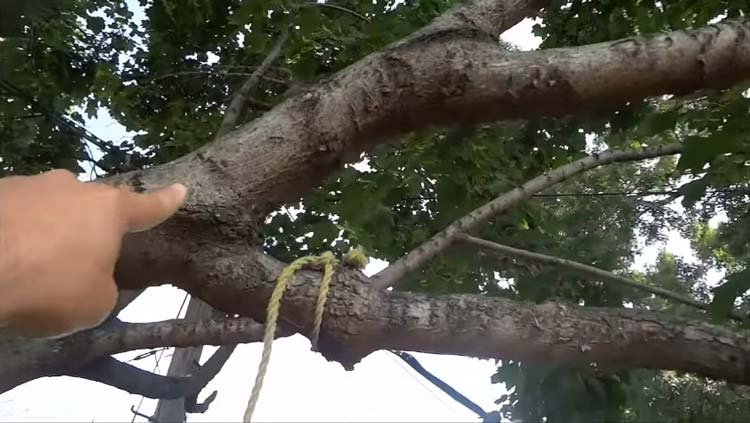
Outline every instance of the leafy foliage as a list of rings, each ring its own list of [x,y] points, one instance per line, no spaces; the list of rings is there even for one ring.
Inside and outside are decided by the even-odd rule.
[[[543,172],[602,149],[684,142],[685,152],[678,158],[612,166],[586,174],[533,198],[482,227],[477,235],[489,240],[589,264],[712,303],[717,317],[733,307],[746,313],[750,310],[748,266],[750,256],[749,87],[741,86],[719,92],[709,90],[681,97],[650,99],[563,119],[548,118],[424,130],[379,147],[362,156],[365,164],[345,166],[308,195],[269,216],[264,232],[266,251],[283,260],[331,249],[339,253],[361,244],[372,256],[393,261],[476,207]],[[371,1],[337,0],[335,8],[293,0],[170,0],[121,2],[68,0],[57,3],[57,13],[30,16],[30,30],[0,43],[0,175],[33,173],[60,167],[80,172],[82,162],[94,162],[101,173],[113,173],[168,162],[211,141],[233,93],[258,66],[284,28],[293,28],[281,55],[253,92],[243,122],[251,121],[304,86],[333,73],[423,26],[456,2],[447,0]],[[700,421],[713,415],[740,418],[749,393],[706,380],[657,372],[610,372],[595,368],[552,367],[501,362],[493,381],[505,383],[512,392],[499,403],[503,417],[560,422],[615,420]],[[538,303],[553,300],[583,305],[660,310],[707,320],[708,316],[629,289],[587,281],[577,275],[478,252],[474,247],[457,246],[403,280],[398,289],[428,293],[472,293]],[[582,45],[634,35],[702,26],[720,17],[748,14],[748,4],[728,1],[572,0],[553,2],[533,31],[543,39],[542,48]],[[640,246],[664,241],[669,230],[689,238],[695,255],[692,261],[663,250],[652,267],[632,270]],[[117,121],[137,135],[119,145],[87,136],[78,126],[101,108],[107,108]],[[726,280],[715,289],[707,274],[725,271]],[[90,143],[97,143],[104,156],[95,158]]]

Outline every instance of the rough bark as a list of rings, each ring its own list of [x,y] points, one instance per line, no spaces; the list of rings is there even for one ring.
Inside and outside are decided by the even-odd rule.
[[[367,278],[361,272],[340,267],[336,273],[326,311],[320,345],[321,352],[328,358],[349,367],[372,352],[381,349],[392,349],[555,364],[584,365],[594,362],[606,369],[637,368],[669,369],[689,372],[737,383],[750,384],[750,339],[746,332],[664,314],[639,310],[588,308],[552,302],[538,305],[472,295],[429,296],[378,290],[370,286]],[[132,345],[137,348],[175,344],[183,346],[236,342],[261,338],[262,326],[250,322],[254,338],[240,332],[240,318],[204,325],[213,329],[194,331],[189,323],[163,324],[163,329],[180,333],[168,340],[155,330],[140,334],[138,344],[127,341],[133,334],[118,336],[129,329],[102,328],[82,333],[42,348],[44,355],[25,350],[43,361],[47,369],[93,362],[104,354],[114,354]],[[320,272],[301,271],[291,284],[282,307],[285,318],[306,328],[312,320]],[[247,308],[253,297],[263,297],[270,287],[261,277],[250,283],[240,270],[225,273],[220,291],[231,290],[239,301],[231,305],[229,312],[251,311],[262,315],[262,309]],[[259,263],[272,270],[279,270],[284,264],[260,253],[249,253],[223,263],[244,268]],[[12,388],[21,369],[1,365],[0,392]],[[28,380],[42,376],[26,374]],[[183,329],[171,329],[176,325]]]
[[[516,7],[509,14],[464,20],[460,15],[438,19],[434,25],[359,62],[220,139],[172,163],[110,178],[108,183],[127,183],[140,190],[181,181],[191,189],[187,204],[173,219],[153,230],[126,237],[115,275],[121,289],[136,289],[173,282],[222,311],[260,320],[274,281],[284,264],[262,253],[256,245],[257,229],[270,211],[307,193],[342,165],[383,140],[428,126],[541,116],[561,116],[663,94],[682,94],[703,88],[724,88],[750,78],[750,48],[747,21],[731,21],[695,31],[678,32],[573,48],[521,53],[504,52],[482,26],[488,21],[491,35],[500,33],[516,19],[536,13],[537,1],[507,0],[504,4]],[[595,361],[604,365],[682,370],[741,383],[750,383],[747,359],[750,355],[746,334],[660,314],[625,310],[590,309],[551,303],[537,306],[477,296],[428,297],[375,290],[359,272],[339,268],[323,322],[320,349],[325,356],[349,366],[376,349],[388,348],[553,363]],[[146,332],[134,337],[134,325],[111,324],[54,342],[0,340],[0,392],[37,377],[70,372],[106,355],[125,350],[165,345],[184,346],[260,340],[261,327],[248,319],[231,319],[211,324],[170,322],[153,324]],[[319,273],[300,272],[286,295],[282,309],[283,318],[305,331],[310,325]],[[472,2],[489,8],[497,2]],[[510,11],[507,6],[490,13]]]
[[[0,393],[26,382],[41,377],[68,374],[73,375],[79,370],[103,357],[131,350],[173,346],[178,347],[190,347],[202,345],[224,345],[259,341],[263,339],[263,326],[248,318],[236,318],[234,319],[211,319],[195,322],[186,322],[182,320],[172,320],[145,324],[125,323],[110,321],[94,329],[82,332],[57,340],[31,340],[6,336],[0,338],[0,352],[3,360],[0,364]],[[279,331],[276,336],[285,336],[285,332]]]

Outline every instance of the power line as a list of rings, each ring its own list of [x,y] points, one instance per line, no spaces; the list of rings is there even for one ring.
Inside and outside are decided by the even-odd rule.
[[[435,386],[448,395],[453,399],[476,414],[485,421],[490,421],[495,418],[495,413],[486,413],[481,407],[459,392],[454,388],[424,368],[414,356],[405,352],[400,351],[388,350],[393,354],[400,358],[421,375]]]
[[[133,415],[130,423],[134,423],[136,417],[145,417],[144,414],[140,413],[140,409],[144,401],[145,396],[141,395],[140,399],[136,407],[131,406],[131,411]],[[156,373],[157,369],[159,369],[159,365],[164,353],[168,348],[162,348],[159,352],[155,360],[155,364],[152,373]],[[189,295],[190,294],[186,293],[185,294],[176,315],[176,318],[179,318],[187,302]],[[138,357],[145,355],[141,353],[141,355],[133,359],[134,360],[138,359]],[[153,354],[149,352],[145,354]]]
[[[0,86],[11,95],[25,101],[37,112],[42,114],[64,128],[65,127],[81,136],[84,140],[89,142],[104,152],[113,152],[120,152],[112,146],[106,141],[100,138],[94,134],[84,126],[79,124],[72,119],[59,112],[54,111],[49,109],[40,103],[36,98],[4,79],[0,79]],[[94,159],[91,151],[86,144],[87,151],[91,157],[90,160],[103,170],[107,172],[112,172],[114,168]]]
[[[415,376],[411,373],[405,368],[404,364],[398,361],[394,357],[390,357],[397,365],[403,369],[405,373],[413,379],[428,392],[440,402],[447,407],[451,407],[442,397],[438,395],[427,385],[419,378]]]

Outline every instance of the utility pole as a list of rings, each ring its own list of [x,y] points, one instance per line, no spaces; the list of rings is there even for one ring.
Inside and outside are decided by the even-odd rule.
[[[199,366],[199,362],[203,347],[198,345],[198,347],[176,348],[172,357],[168,370],[167,375],[177,377],[191,375]],[[186,417],[185,398],[180,398],[176,399],[159,399],[153,419],[153,423],[181,423],[186,422]],[[191,296],[186,312],[185,321],[196,321],[225,315],[209,305],[197,298]]]

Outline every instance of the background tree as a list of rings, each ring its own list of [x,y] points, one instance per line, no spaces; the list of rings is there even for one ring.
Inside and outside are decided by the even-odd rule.
[[[354,271],[338,270],[324,325],[321,353],[347,366],[376,349],[412,349],[501,359],[495,379],[513,390],[497,404],[504,418],[551,421],[599,421],[603,419],[686,421],[741,418],[749,392],[728,383],[750,384],[744,357],[750,350],[743,327],[748,305],[748,155],[750,54],[746,5],[728,1],[660,3],[630,0],[598,2],[500,0],[312,3],[295,0],[144,1],[146,19],[135,23],[128,2],[67,1],[55,13],[30,16],[25,32],[0,40],[0,132],[0,174],[29,174],[61,166],[81,173],[85,162],[107,183],[127,183],[141,189],[180,179],[193,191],[186,208],[164,227],[126,240],[116,279],[124,290],[172,282],[223,312],[245,317],[145,325],[108,323],[97,329],[55,342],[26,343],[7,337],[4,350],[24,353],[0,360],[0,385],[6,390],[31,379],[54,374],[79,375],[143,394],[144,378],[106,357],[114,352],[154,346],[193,346],[258,341],[265,303],[283,262],[332,249],[338,256],[357,244],[392,266],[371,280]],[[674,229],[690,239],[697,259],[689,264],[664,251],[653,269],[632,269],[639,242],[657,241]],[[318,274],[300,274],[283,308],[287,332],[308,333]],[[102,106],[137,136],[116,146],[82,130],[83,114],[94,115]],[[498,42],[497,36],[525,17],[540,16],[534,32],[544,40],[538,52],[520,52]],[[200,377],[161,379],[162,390],[146,394],[163,398],[192,397],[220,367],[221,356]],[[588,173],[554,171],[591,154]],[[596,167],[609,149],[629,151],[610,166]],[[710,269],[723,271],[724,279],[715,290],[706,275]],[[503,250],[499,243],[552,259]],[[586,264],[603,272],[595,275],[575,264]],[[421,305],[424,321],[409,315]],[[546,173],[534,188],[523,184]],[[423,325],[429,320],[441,333],[432,333]],[[364,159],[368,169],[350,165]]]

